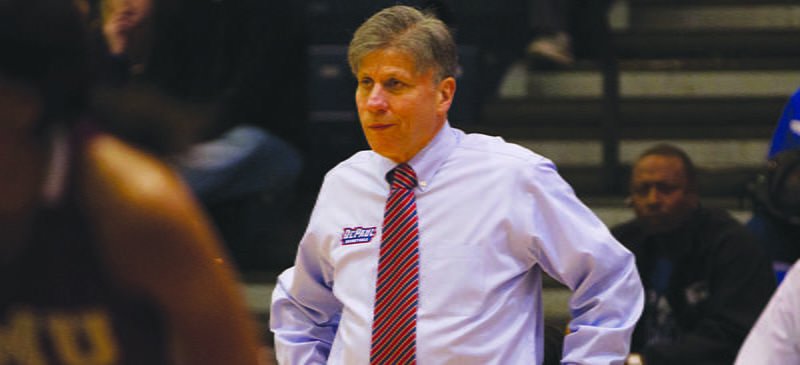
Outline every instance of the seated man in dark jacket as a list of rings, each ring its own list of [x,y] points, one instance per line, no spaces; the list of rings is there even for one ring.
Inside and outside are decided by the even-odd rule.
[[[700,206],[694,166],[685,152],[673,146],[661,144],[646,150],[634,164],[630,186],[631,203],[637,218],[611,229],[616,238],[634,253],[646,295],[645,309],[633,335],[632,352],[640,354],[645,364],[731,364],[744,338],[768,300],[775,286],[774,280],[768,260],[747,230],[724,211]]]

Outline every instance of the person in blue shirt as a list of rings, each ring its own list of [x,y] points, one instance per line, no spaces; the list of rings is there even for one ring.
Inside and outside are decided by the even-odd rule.
[[[753,214],[746,226],[758,239],[769,254],[777,281],[781,282],[788,269],[800,256],[800,246],[798,242],[800,235],[800,217],[798,217],[798,206],[800,206],[800,119],[800,88],[787,101],[773,135],[769,148],[765,170],[759,175],[751,186],[753,206]]]
[[[746,226],[756,237],[764,248],[772,262],[772,267],[779,284],[782,280],[788,269],[796,260],[800,259],[800,149],[789,149],[779,152],[768,160],[765,170],[757,178],[751,189],[753,201],[753,214]]]
[[[788,149],[794,149],[800,147],[800,88],[798,88],[785,105],[782,113],[772,137],[767,158],[773,158],[779,153]]]
[[[327,172],[293,267],[280,274],[272,298],[270,326],[274,334],[276,355],[280,364],[357,364],[396,363],[446,364],[541,364],[544,356],[542,278],[546,273],[574,291],[569,304],[572,317],[563,347],[562,363],[599,364],[623,364],[628,353],[630,336],[643,307],[643,291],[632,254],[614,239],[603,223],[580,201],[549,159],[496,137],[463,132],[450,126],[447,116],[456,88],[456,48],[448,28],[439,20],[408,6],[394,6],[374,14],[356,31],[347,54],[358,85],[355,97],[359,118],[371,151],[361,151]],[[379,262],[384,259],[381,246],[393,239],[384,226],[384,208],[390,193],[387,172],[394,176],[398,163],[404,174],[416,175],[416,182],[404,187],[413,191],[416,217],[416,261],[416,301],[409,318],[416,318],[410,337],[403,338],[414,350],[387,356],[405,356],[403,362],[369,360],[377,344],[373,337]]]

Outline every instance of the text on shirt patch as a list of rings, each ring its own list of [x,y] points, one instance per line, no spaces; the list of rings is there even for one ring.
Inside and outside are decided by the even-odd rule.
[[[376,227],[355,227],[353,228],[344,228],[342,235],[342,245],[361,244],[370,242],[375,235],[377,231]]]

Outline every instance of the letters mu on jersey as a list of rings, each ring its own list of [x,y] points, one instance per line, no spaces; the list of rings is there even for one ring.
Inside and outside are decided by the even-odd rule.
[[[97,309],[74,312],[38,312],[25,308],[17,308],[8,313],[7,323],[0,323],[0,365],[16,364],[37,365],[45,365],[53,363],[69,365],[112,365],[119,362],[119,355],[109,315],[105,311]]]

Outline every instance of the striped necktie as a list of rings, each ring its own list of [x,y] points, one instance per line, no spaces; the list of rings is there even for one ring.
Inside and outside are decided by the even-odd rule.
[[[418,244],[419,240],[415,197],[413,189],[417,184],[416,174],[408,164],[400,164],[386,175],[391,187],[385,210],[377,278],[372,334],[372,343],[370,357],[370,364],[416,364],[416,320],[418,293]]]

